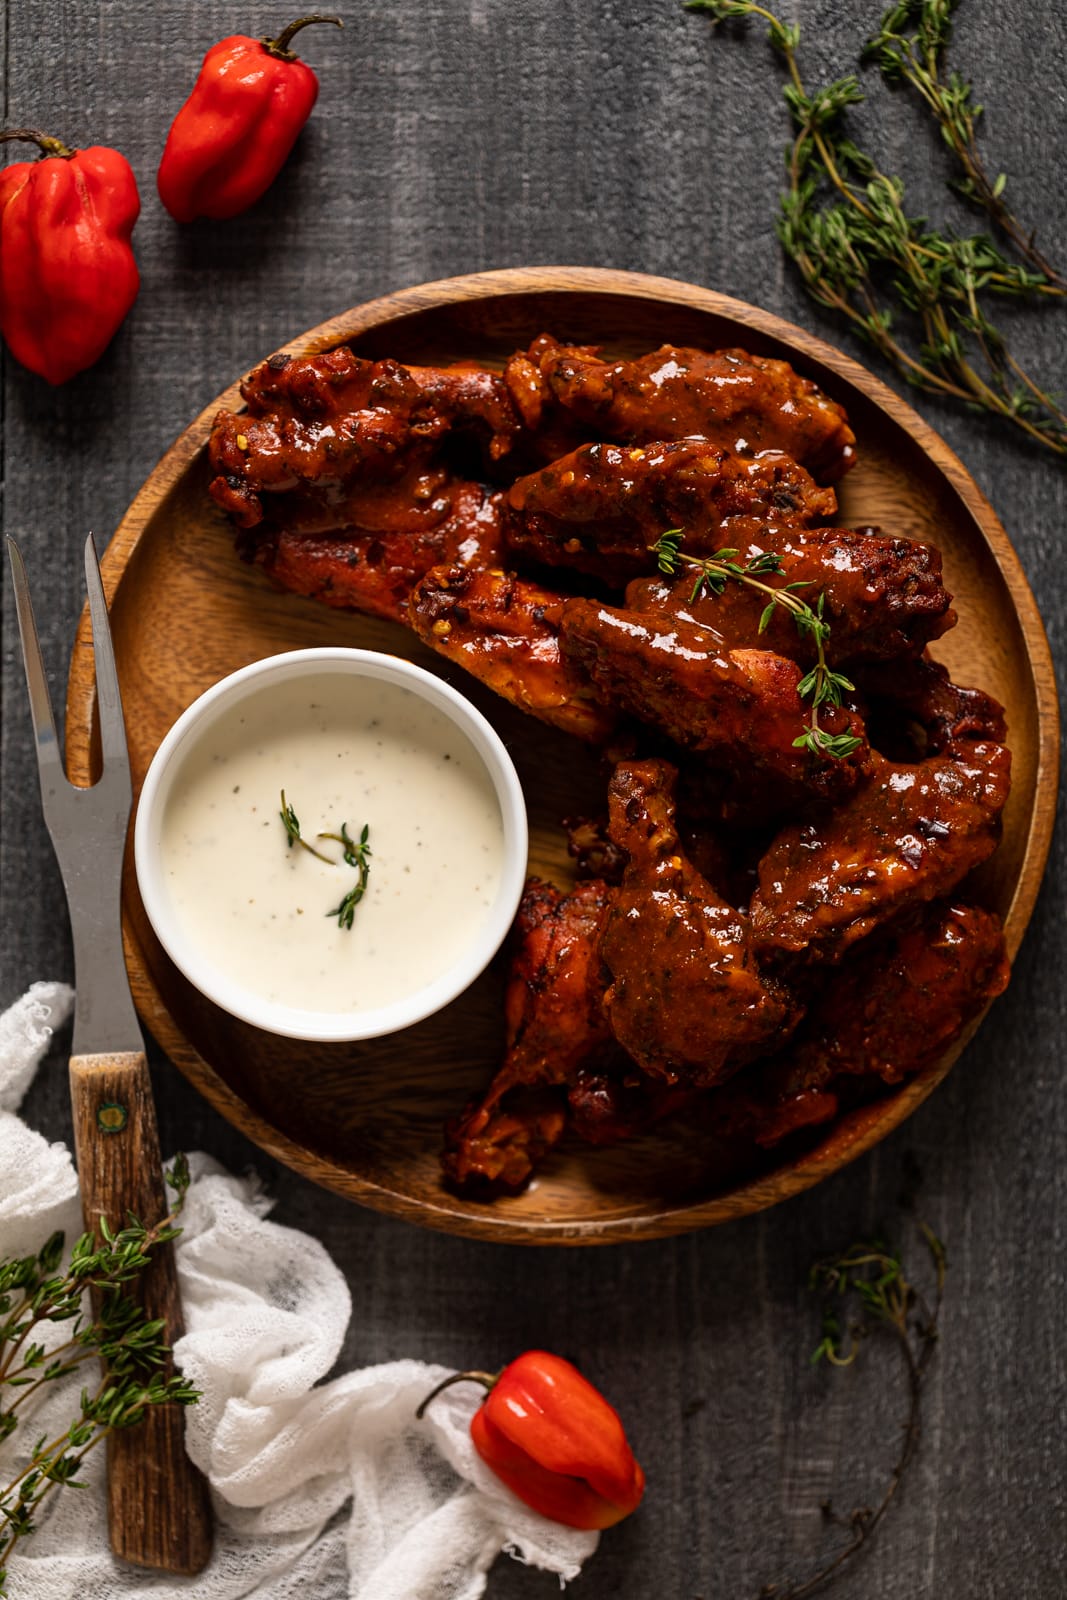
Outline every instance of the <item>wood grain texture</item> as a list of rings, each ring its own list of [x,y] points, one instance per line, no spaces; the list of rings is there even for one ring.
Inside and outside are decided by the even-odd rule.
[[[872,1343],[844,1374],[809,1367],[821,1319],[804,1286],[812,1259],[881,1229],[916,1252],[904,1191],[949,1247],[943,1339],[928,1389],[921,1454],[872,1550],[829,1591],[833,1600],[1052,1600],[1067,1588],[1067,1365],[1067,1099],[1062,1090],[1067,1034],[1067,834],[1062,825],[1010,986],[939,1090],[870,1153],[786,1204],[713,1229],[605,1250],[530,1250],[407,1226],[314,1185],[246,1139],[150,1044],[163,1149],[206,1150],[236,1173],[259,1172],[274,1202],[273,1218],[318,1238],[346,1277],[355,1307],[337,1370],[410,1356],[458,1367],[498,1367],[525,1347],[546,1346],[579,1360],[621,1411],[650,1485],[641,1511],[603,1537],[574,1594],[744,1600],[769,1582],[808,1572],[827,1536],[819,1502],[869,1500],[891,1463],[901,1407],[890,1354]],[[307,51],[323,86],[314,114],[276,186],[251,212],[226,224],[176,228],[155,200],[152,181],[168,123],[208,45],[254,20],[223,0],[129,0],[97,8],[60,0],[9,0],[0,22],[8,119],[119,146],[133,162],[145,203],[135,236],[143,289],[133,313],[101,365],[58,392],[2,362],[3,522],[32,561],[46,658],[59,704],[83,597],[80,552],[87,529],[113,530],[156,461],[217,392],[294,333],[403,286],[512,264],[563,261],[669,275],[759,305],[827,340],[886,377],[869,350],[806,297],[774,238],[774,210],[789,127],[776,59],[755,27],[711,27],[670,0],[404,0],[361,7],[344,33],[323,28]],[[961,0],[951,56],[985,107],[980,134],[990,168],[1008,174],[1008,197],[1055,261],[1067,261],[1067,196],[1058,167],[1067,103],[1067,32],[1053,0]],[[72,974],[60,885],[40,818],[8,583],[3,600],[0,999],[6,1004],[35,979]],[[888,377],[964,462],[1016,546],[1062,666],[1067,615],[1067,472],[983,418],[906,389]],[[863,73],[867,103],[850,114],[860,142],[907,182],[909,210],[974,230],[975,215],[944,200],[945,154],[918,107]],[[804,69],[815,83],[849,72],[883,5],[794,0]],[[1062,390],[1067,310],[1048,306],[1011,317],[1014,350],[1045,383]],[[51,1138],[71,1140],[64,1033],[40,1071],[22,1112]],[[556,1579],[504,1558],[490,1573],[487,1600],[552,1600]],[[308,1600],[335,1600],[344,1580],[308,1571]]]
[[[70,1081],[75,1147],[85,1229],[99,1237],[103,1220],[117,1233],[131,1214],[147,1228],[159,1223],[168,1213],[149,1069],[143,1052],[71,1056]],[[185,1453],[183,1409],[178,1406],[153,1406],[138,1426],[108,1434],[108,1522],[111,1547],[120,1558],[141,1566],[187,1575],[200,1573],[210,1557],[212,1542],[210,1502],[205,1479]],[[149,1319],[163,1321],[165,1342],[171,1347],[185,1332],[172,1242],[157,1245],[136,1284],[136,1298]]]
[[[498,966],[438,1016],[391,1038],[356,1047],[284,1042],[235,1021],[200,995],[168,961],[155,939],[128,870],[124,891],[131,982],[144,1020],[168,1053],[212,1103],[254,1139],[313,1180],[374,1207],[443,1229],[523,1243],[603,1243],[673,1233],[746,1215],[818,1183],[900,1124],[943,1078],[963,1043],[892,1096],[842,1119],[806,1152],[753,1171],[679,1122],[610,1149],[592,1150],[573,1140],[546,1160],[535,1187],[488,1205],[450,1194],[437,1165],[443,1126],[493,1073],[502,1056],[502,976]],[[938,543],[961,622],[936,648],[960,682],[979,684],[1006,704],[1013,755],[1013,786],[1002,843],[973,890],[1003,915],[1010,954],[1017,950],[1035,900],[1051,837],[1058,765],[1058,710],[1047,640],[1022,570],[995,514],[955,456],[892,392],[847,357],[759,309],[674,281],[585,268],[536,268],[475,275],[397,292],[286,342],[287,352],[306,355],[346,341],[363,353],[431,364],[469,357],[497,365],[543,330],[620,355],[671,343],[709,348],[735,345],[789,360],[845,405],[857,434],[859,464],[842,485],[840,519]],[[276,591],[234,555],[229,528],[207,495],[206,439],[216,410],[242,404],[235,384],[190,426],[144,484],[112,541],[103,563],[137,791],[158,743],[178,714],[213,681],[256,657],[319,643],[371,647],[410,657],[438,673],[441,661],[397,625],[337,612]],[[531,815],[530,871],[558,883],[573,882],[560,818],[601,810],[603,785],[589,752],[474,688],[460,671],[451,678],[493,721],[516,759]],[[86,615],[76,638],[67,702],[67,755],[74,782],[92,775],[93,689],[91,636]]]

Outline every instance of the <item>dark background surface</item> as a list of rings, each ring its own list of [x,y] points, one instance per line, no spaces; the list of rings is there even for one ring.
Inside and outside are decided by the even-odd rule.
[[[205,1148],[234,1169],[258,1168],[277,1196],[276,1219],[317,1234],[351,1279],[356,1305],[343,1361],[352,1366],[402,1356],[494,1368],[526,1346],[547,1345],[578,1360],[621,1409],[650,1483],[641,1513],[606,1536],[578,1585],[579,1594],[742,1600],[770,1580],[806,1571],[824,1544],[820,1503],[832,1493],[843,1509],[875,1495],[893,1460],[904,1396],[891,1349],[868,1346],[858,1367],[831,1373],[808,1366],[820,1325],[804,1280],[812,1258],[880,1225],[922,1256],[898,1197],[919,1175],[918,1211],[948,1244],[950,1264],[940,1353],[929,1384],[922,1453],[878,1539],[834,1591],[845,1599],[1062,1595],[1067,1567],[1065,1176],[1063,831],[1011,986],[950,1078],[902,1130],[832,1181],[770,1213],[682,1239],[597,1250],[527,1250],[444,1237],[363,1211],[274,1165],[209,1109],[157,1053],[155,1078],[163,1148]],[[207,46],[230,32],[277,30],[286,17],[234,3],[8,0],[3,13],[4,123],[36,124],[74,144],[117,144],[134,163],[144,204],[135,239],[144,285],[133,313],[98,367],[56,391],[3,358],[3,527],[24,542],[57,704],[82,596],[80,545],[89,527],[105,539],[143,479],[183,426],[241,371],[300,331],[372,296],[455,273],[517,264],[597,264],[685,278],[779,312],[889,375],[807,299],[777,245],[772,221],[788,127],[777,66],[759,29],[718,34],[670,0],[408,0],[343,7],[347,30],[310,29],[303,50],[323,84],[318,108],[282,176],[257,207],[235,222],[176,227],[158,204],[153,177],[167,127]],[[1067,261],[1067,213],[1062,176],[1067,54],[1058,5],[1010,0],[962,0],[952,58],[985,103],[984,151],[1053,260]],[[3,584],[2,1004],[36,978],[72,975],[62,891],[41,823],[8,583]],[[982,419],[911,396],[976,477],[1016,543],[1058,654],[1067,601],[1063,572],[1064,466]],[[874,82],[857,122],[867,145],[909,180],[909,209],[944,216],[942,149],[913,103]],[[881,6],[796,0],[810,82],[850,70]],[[1064,386],[1064,311],[1014,316],[1017,345],[1050,387]],[[24,1108],[35,1126],[70,1139],[62,1037]],[[557,1580],[502,1559],[488,1581],[491,1600],[548,1600]]]

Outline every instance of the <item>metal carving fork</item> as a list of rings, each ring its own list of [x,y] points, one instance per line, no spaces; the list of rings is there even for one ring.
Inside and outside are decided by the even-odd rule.
[[[68,783],[61,757],[24,564],[16,543],[7,537],[39,771],[43,811],[64,882],[73,933],[76,1000],[70,1079],[76,1154],[86,1231],[98,1234],[101,1218],[120,1229],[130,1212],[149,1227],[168,1212],[154,1107],[143,1039],[129,989],[121,936],[120,891],[123,856],[132,798],[130,767],[107,608],[92,534],[85,546],[85,572],[92,628],[102,759],[100,780],[84,790]],[[190,1575],[203,1569],[211,1550],[210,1509],[206,1483],[185,1452],[182,1408],[172,1405],[148,1407],[142,1423],[108,1436],[108,1511],[111,1546],[116,1555],[137,1564]],[[138,1296],[150,1318],[163,1318],[168,1345],[183,1333],[173,1246],[157,1246],[139,1282]]]

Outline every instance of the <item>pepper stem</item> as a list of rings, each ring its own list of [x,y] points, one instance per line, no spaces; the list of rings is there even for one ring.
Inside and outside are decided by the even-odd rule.
[[[465,1371],[453,1374],[441,1381],[421,1403],[415,1413],[416,1420],[421,1420],[430,1403],[443,1391],[454,1384],[465,1381],[479,1382],[488,1392],[494,1387],[500,1375],[476,1371]]]
[[[277,58],[289,61],[298,60],[297,56],[288,48],[295,34],[308,25],[323,23],[344,27],[340,17],[315,14],[304,17],[290,24],[275,38],[265,38],[260,41],[264,49]]]
[[[59,140],[35,130],[26,128],[17,128],[0,131],[0,143],[21,140],[36,142],[44,156],[72,159],[77,152]]]

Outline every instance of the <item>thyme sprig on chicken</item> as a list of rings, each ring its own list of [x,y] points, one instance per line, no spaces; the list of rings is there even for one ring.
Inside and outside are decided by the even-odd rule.
[[[1020,366],[986,307],[992,297],[1023,299],[1064,295],[1065,283],[1037,251],[1031,235],[1003,204],[1004,178],[989,179],[976,152],[975,123],[980,113],[966,82],[942,69],[955,0],[905,0],[889,9],[864,53],[891,83],[907,82],[930,108],[965,174],[955,185],[984,210],[1022,259],[1011,260],[987,234],[960,237],[927,227],[925,219],[908,215],[902,179],[885,173],[847,134],[846,113],[865,99],[854,75],[842,77],[808,93],[797,62],[800,31],[754,0],[687,0],[687,9],[710,15],[715,22],[756,16],[767,23],[770,42],[783,58],[789,78],[783,92],[793,118],[794,138],[787,154],[788,189],[780,198],[778,235],[814,300],[843,316],[915,387],[994,413],[1059,455],[1067,454],[1067,411]]]
[[[855,1506],[847,1515],[839,1515],[828,1500],[822,1507],[827,1521],[849,1533],[849,1540],[820,1568],[808,1578],[795,1583],[766,1585],[757,1600],[803,1600],[825,1589],[873,1535],[888,1510],[918,1449],[921,1435],[921,1410],[924,1381],[938,1341],[938,1322],[943,1298],[947,1261],[944,1245],[924,1223],[918,1226],[932,1260],[935,1283],[929,1301],[906,1273],[901,1252],[881,1240],[859,1242],[836,1256],[814,1264],[808,1286],[825,1295],[822,1336],[811,1361],[827,1360],[834,1366],[852,1365],[864,1341],[882,1332],[891,1335],[902,1357],[908,1403],[899,1452],[878,1504]]]
[[[784,573],[780,558],[772,552],[762,552],[741,565],[736,548],[722,548],[710,557],[694,557],[680,549],[684,533],[680,528],[666,531],[650,549],[655,553],[660,571],[673,577],[684,567],[697,573],[690,596],[691,603],[704,594],[721,595],[728,581],[736,581],[769,597],[759,620],[758,631],[764,633],[777,608],[787,611],[801,636],[810,638],[816,651],[816,663],[797,683],[798,696],[811,701],[810,722],[793,741],[793,747],[843,760],[862,744],[862,739],[852,734],[831,734],[819,724],[819,708],[824,705],[841,707],[844,695],[854,689],[854,684],[842,674],[830,670],[824,651],[831,627],[824,617],[825,597],[821,592],[812,606],[795,592],[809,586],[806,581],[775,586],[762,581],[765,576]]]
[[[104,1371],[95,1388],[82,1388],[78,1416],[52,1439],[43,1434],[28,1453],[24,1467],[0,1491],[0,1595],[4,1594],[7,1565],[18,1542],[35,1530],[35,1516],[43,1500],[57,1485],[79,1486],[78,1472],[85,1457],[113,1430],[137,1425],[150,1406],[172,1403],[187,1405],[197,1402],[200,1393],[179,1375],[168,1372],[169,1349],[162,1341],[163,1321],[148,1319],[128,1289],[150,1261],[154,1249],[182,1231],[175,1225],[190,1179],[185,1157],[178,1157],[166,1176],[177,1197],[169,1215],[151,1228],[131,1216],[117,1233],[102,1220],[99,1239],[87,1233],[74,1243],[66,1269],[61,1268],[64,1245],[63,1233],[55,1232],[35,1255],[0,1262],[0,1444],[10,1438],[26,1421],[39,1390],[91,1362],[102,1361]],[[44,1336],[45,1325],[70,1323],[69,1337],[50,1347]],[[92,1314],[86,1310],[85,1296],[90,1289],[96,1297]]]

